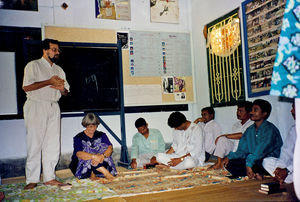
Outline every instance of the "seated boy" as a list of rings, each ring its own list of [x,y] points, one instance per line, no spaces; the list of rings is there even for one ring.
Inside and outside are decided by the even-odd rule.
[[[165,153],[157,153],[157,162],[161,164],[165,167],[170,167],[174,169],[187,169],[192,168],[198,166],[202,166],[204,163],[205,157],[204,138],[202,128],[196,124],[186,120],[186,117],[182,113],[178,112],[174,112],[169,116],[168,123],[170,127],[175,129],[173,132],[173,142],[171,148]]]
[[[139,132],[134,135],[134,136],[132,140],[131,161],[131,168],[143,167],[143,165],[151,163],[152,164],[156,163],[156,159],[155,155],[160,152],[164,152],[165,150],[165,143],[162,135],[160,131],[157,129],[148,128],[148,124],[146,122],[143,118],[136,119],[135,126]]]
[[[262,164],[263,159],[267,157],[279,157],[280,153],[280,149],[282,145],[282,141],[280,133],[276,126],[271,123],[267,120],[270,114],[272,109],[271,105],[267,100],[258,99],[253,102],[252,112],[251,110],[250,115],[251,119],[255,123],[249,127],[245,132],[240,140],[237,151],[235,152],[230,152],[228,156],[224,160],[224,164],[226,169],[234,176],[247,176],[251,179],[255,178],[261,180],[264,174],[268,174],[263,167]]]

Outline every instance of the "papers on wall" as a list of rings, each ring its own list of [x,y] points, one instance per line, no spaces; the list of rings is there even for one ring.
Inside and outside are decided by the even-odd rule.
[[[130,3],[130,1],[128,0],[95,0],[96,14],[96,18],[104,19],[123,20],[131,20]]]
[[[17,114],[17,100],[16,85],[15,64],[15,53],[13,52],[0,52],[0,115],[13,114]]]
[[[190,41],[190,35],[186,33],[153,32],[130,31],[130,36],[129,40],[130,52],[129,62],[130,66],[130,76],[145,76],[149,77],[162,76],[191,76],[192,74],[191,52]]]
[[[156,22],[175,23],[179,23],[179,11],[178,0],[168,0],[162,1],[154,0],[150,0],[151,23],[152,22]]]
[[[124,98],[125,106],[129,106],[148,105],[155,105],[162,104],[162,100],[161,87],[160,85],[125,85],[124,88]]]

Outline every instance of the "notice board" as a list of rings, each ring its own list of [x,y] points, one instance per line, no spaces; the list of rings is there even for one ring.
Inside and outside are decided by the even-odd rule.
[[[128,37],[128,49],[122,49],[122,55],[124,98],[125,106],[145,106],[158,105],[181,104],[185,104],[194,102],[193,72],[190,39],[190,35],[186,33],[152,32],[130,31]],[[117,30],[107,30],[87,28],[74,28],[66,27],[44,26],[44,37],[56,39],[60,41],[67,42],[100,43],[117,43]]]

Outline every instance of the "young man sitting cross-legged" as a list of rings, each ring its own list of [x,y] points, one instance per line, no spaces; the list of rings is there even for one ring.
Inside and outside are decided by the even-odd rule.
[[[236,115],[238,120],[232,127],[232,133],[230,134],[224,134],[216,138],[215,142],[216,148],[213,155],[218,157],[217,162],[208,169],[219,169],[223,168],[223,163],[224,157],[228,155],[231,151],[235,152],[237,149],[240,140],[243,134],[249,126],[253,124],[253,120],[252,122],[250,118],[250,113],[252,109],[252,102],[247,101],[243,101],[243,102],[238,103]]]
[[[202,128],[196,124],[189,121],[186,118],[182,113],[178,112],[173,112],[169,117],[168,121],[168,125],[172,128],[174,128],[173,135],[173,142],[171,148],[165,153],[158,153],[156,157],[158,163],[163,167],[169,167],[175,169],[180,169],[178,170],[193,168],[197,166],[201,166],[204,164],[205,156],[204,137]]]
[[[251,179],[255,178],[261,180],[264,174],[267,174],[266,170],[263,168],[262,163],[263,159],[267,157],[279,157],[280,153],[280,149],[283,143],[280,133],[276,126],[268,121],[267,120],[270,114],[272,109],[271,105],[267,100],[258,99],[253,102],[252,112],[251,110],[250,114],[251,120],[255,122],[253,123],[245,132],[240,140],[237,151],[235,152],[230,152],[228,156],[224,160],[224,165],[227,170],[234,176],[247,176]]]

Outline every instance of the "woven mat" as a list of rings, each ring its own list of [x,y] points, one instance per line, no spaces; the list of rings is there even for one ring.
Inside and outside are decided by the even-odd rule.
[[[115,181],[109,183],[104,185],[98,182],[87,179],[79,180],[74,177],[66,178],[62,181],[73,184],[72,189],[64,191],[56,187],[46,186],[40,183],[38,185],[34,190],[24,190],[25,183],[9,184],[0,185],[0,192],[5,192],[5,199],[10,201],[23,199],[32,200],[63,201],[81,201],[106,198],[128,196],[161,192],[192,188],[198,186],[206,186],[216,184],[221,184],[228,183],[239,180],[240,181],[246,180],[248,178],[241,178],[233,180],[226,177],[224,177],[230,173],[224,170],[217,170],[207,171],[207,166],[203,167],[199,167],[189,170],[180,171],[171,169],[162,170],[154,168],[155,169],[146,169],[128,170],[121,167],[117,167],[118,172],[118,176]]]
[[[33,200],[38,201],[36,200],[57,201],[83,201],[87,200],[107,198],[117,194],[104,185],[94,181],[88,179],[78,180],[74,177],[64,180],[64,182],[68,182],[72,184],[72,189],[68,190],[62,190],[57,187],[49,186],[44,185],[40,183],[38,185],[35,189],[31,190],[24,190],[25,183],[12,184],[8,184],[0,185],[0,191],[5,193],[5,200],[9,201],[22,200]]]
[[[148,170],[141,169],[133,170],[121,169],[119,168],[118,176],[118,180],[105,185],[109,188],[116,192],[120,196],[128,196],[151,193],[184,189],[190,188],[198,186],[206,186],[215,184],[219,184],[230,183],[234,181],[243,181],[247,179],[247,178],[230,179],[225,176],[230,174],[224,170],[215,170],[207,171],[208,166],[203,167],[198,167],[191,170],[187,170],[181,171],[170,169],[165,170],[153,169],[146,169]]]

